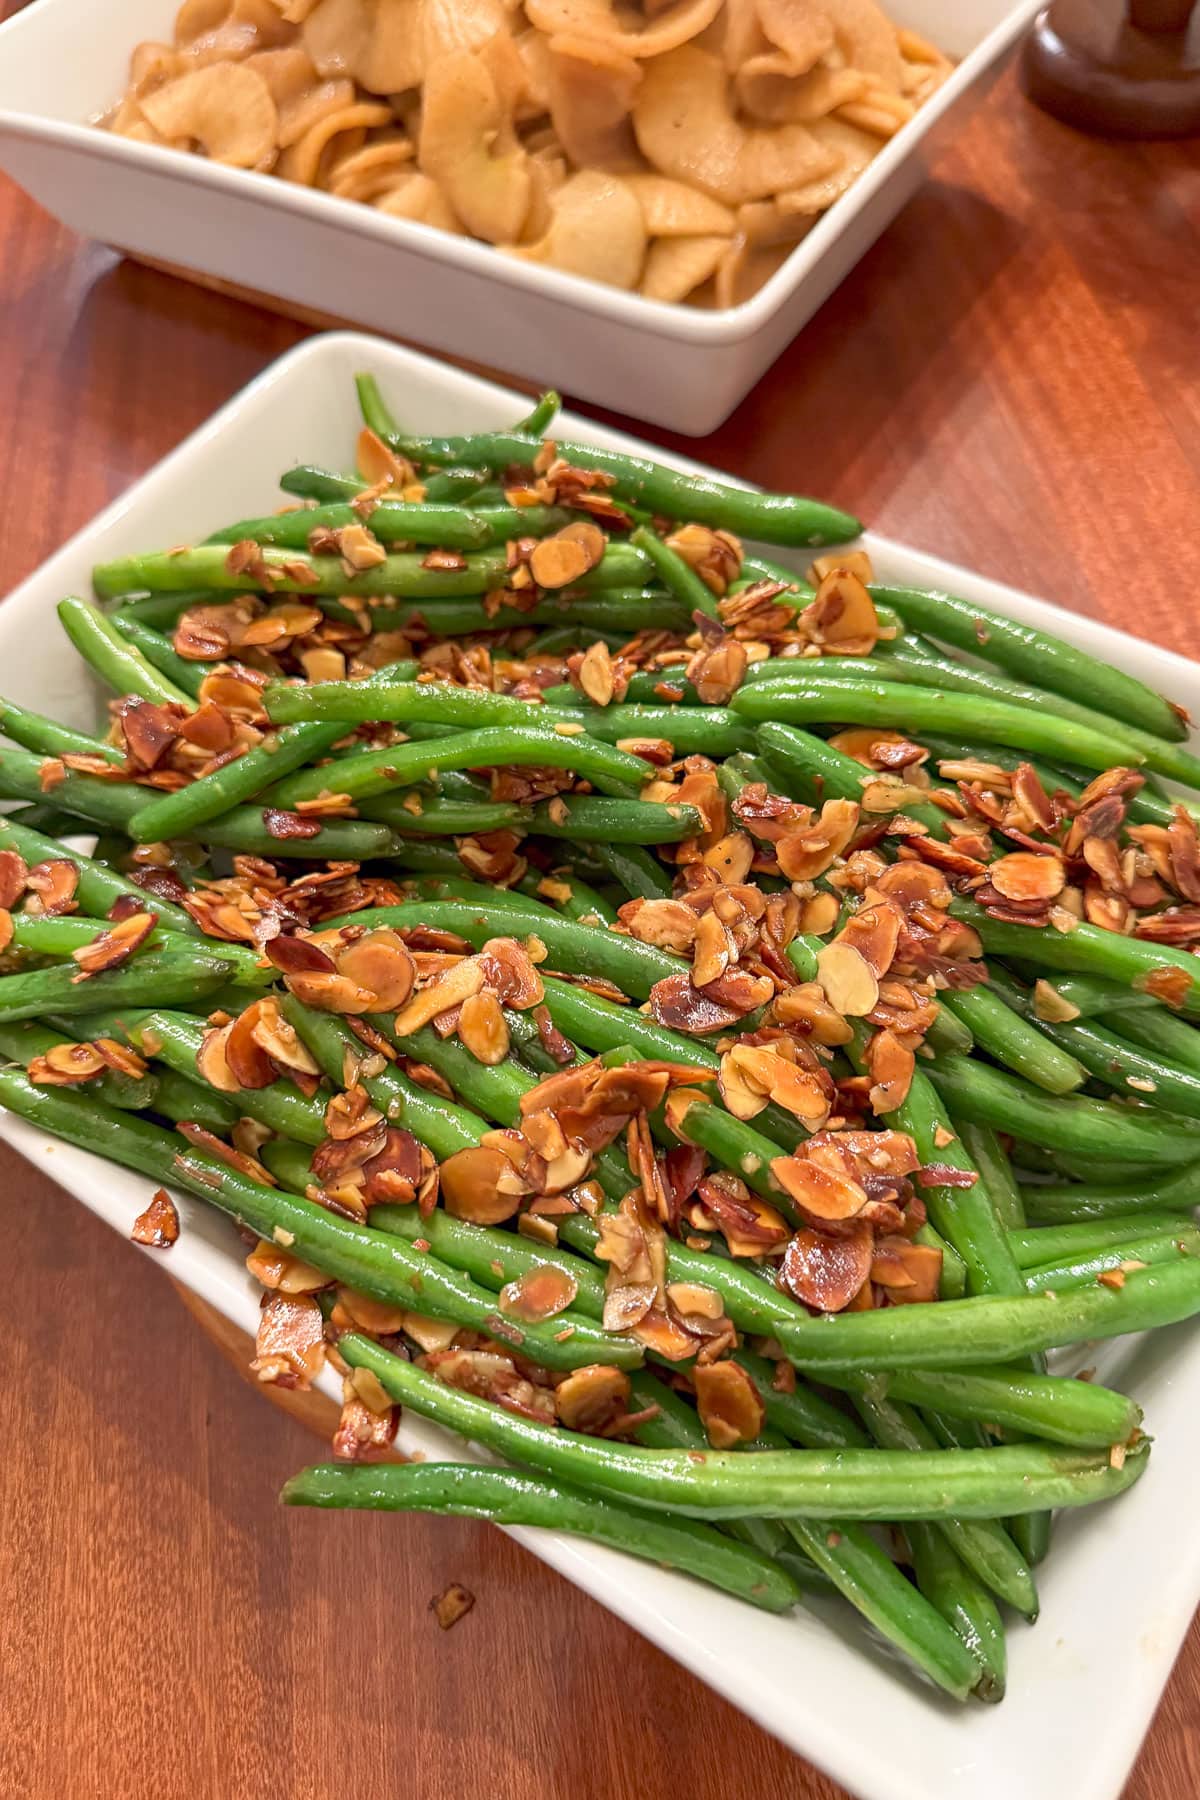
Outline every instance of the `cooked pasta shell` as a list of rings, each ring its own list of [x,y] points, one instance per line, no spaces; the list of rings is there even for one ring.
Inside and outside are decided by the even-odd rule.
[[[743,112],[765,123],[811,123],[830,114],[839,106],[859,101],[871,91],[869,79],[857,70],[819,65],[800,74],[785,53],[776,51],[748,59],[734,76],[734,93]]]
[[[471,234],[499,244],[520,239],[530,205],[532,186],[527,153],[517,141],[488,66],[481,56],[467,52],[449,56],[431,67],[425,81],[418,152],[421,169],[439,183],[453,209]]]
[[[550,37],[588,38],[598,40],[614,51],[636,58],[654,58],[687,43],[715,21],[723,0],[677,0],[646,24],[630,13],[622,17],[608,0],[526,0],[526,13],[531,22]]]
[[[639,290],[647,297],[667,302],[681,302],[698,287],[713,276],[729,246],[728,235],[660,238],[649,246]]]
[[[578,167],[619,173],[644,167],[634,138],[630,114],[633,99],[641,79],[641,63],[598,42],[565,38],[550,39],[549,82],[550,115],[554,129],[569,159]]]
[[[390,108],[379,103],[363,102],[343,107],[320,118],[303,135],[280,154],[276,173],[300,185],[324,186],[324,174],[333,162],[361,146],[368,129],[389,124],[393,120]]]
[[[153,129],[166,139],[193,139],[212,160],[240,168],[269,169],[276,157],[278,114],[263,76],[238,63],[204,65],[144,96],[141,107]]]
[[[437,183],[424,173],[413,169],[375,202],[376,207],[392,216],[404,218],[461,235],[462,227]]]
[[[424,74],[423,34],[421,28],[422,0],[320,0],[303,22],[303,44],[322,76],[351,75],[372,94],[392,94],[420,84]]]
[[[586,169],[571,176],[550,198],[551,222],[547,233],[537,244],[510,250],[515,255],[625,289],[637,287],[646,253],[646,236],[639,203],[621,178]]]
[[[710,235],[731,236],[737,227],[734,211],[695,187],[654,173],[634,173],[623,178],[640,203],[648,236],[655,238],[697,237]]]
[[[780,212],[795,214],[816,214],[825,210],[849,188],[878,152],[880,144],[877,138],[840,119],[829,118],[817,122],[812,128],[814,135],[840,159],[837,168],[825,176],[793,188],[781,189],[776,197]]]
[[[840,157],[821,143],[806,126],[791,124],[768,127],[749,126],[736,116],[724,66],[717,56],[689,45],[648,62],[633,108],[634,130],[642,153],[659,172],[699,187],[731,206],[817,180],[840,165]]]

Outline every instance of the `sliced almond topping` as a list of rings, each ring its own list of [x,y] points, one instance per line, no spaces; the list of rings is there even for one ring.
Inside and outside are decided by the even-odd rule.
[[[297,1258],[276,1244],[261,1239],[246,1259],[247,1271],[266,1288],[292,1294],[317,1292],[331,1285],[331,1279],[321,1271]]]
[[[484,985],[485,973],[479,957],[469,957],[455,963],[432,983],[416,992],[395,1018],[396,1036],[408,1036],[440,1014],[460,1005],[471,995],[479,992]]]
[[[374,996],[375,1003],[370,1010],[391,1013],[403,1006],[411,994],[416,977],[416,964],[407,946],[396,932],[384,928],[370,931],[337,951],[334,955],[338,973]]]
[[[560,1422],[569,1429],[591,1435],[598,1435],[629,1411],[630,1381],[624,1372],[610,1365],[592,1364],[575,1370],[556,1386],[554,1396],[555,1409]]]
[[[606,546],[606,539],[600,528],[589,521],[579,521],[567,526],[561,531],[539,541],[530,555],[529,565],[534,581],[542,588],[558,589],[578,580],[601,562]]]
[[[149,913],[137,913],[117,923],[71,953],[73,959],[79,966],[80,974],[73,979],[80,981],[108,969],[115,968],[129,959],[147,939],[157,924],[157,916]]]
[[[862,954],[851,944],[835,940],[818,953],[818,981],[833,1010],[846,1018],[865,1017],[879,1002],[879,984],[874,972]]]
[[[556,1316],[570,1307],[578,1291],[578,1283],[566,1271],[550,1262],[524,1274],[501,1289],[499,1305],[503,1315],[531,1323],[537,1323]]]
[[[999,858],[989,866],[988,874],[991,884],[1008,899],[1017,902],[1052,901],[1061,893],[1066,881],[1065,870],[1057,856],[1036,854],[1029,852],[1014,852]]]
[[[458,1036],[463,1044],[479,1062],[492,1066],[504,1061],[509,1052],[510,1034],[501,1006],[494,993],[488,990],[483,990],[467,997],[462,1004],[459,1017]]]
[[[602,707],[610,704],[615,694],[615,680],[611,653],[603,639],[597,639],[584,653],[578,672],[578,680],[583,693],[595,704]]]
[[[697,1408],[709,1442],[715,1449],[724,1450],[757,1439],[765,1421],[765,1408],[762,1398],[750,1375],[737,1363],[722,1361],[696,1366],[692,1376],[697,1398]]]
[[[173,1202],[164,1190],[160,1188],[154,1194],[147,1208],[135,1221],[131,1233],[133,1241],[155,1248],[169,1248],[178,1240],[180,1229],[178,1214]]]
[[[1033,991],[1033,1010],[1036,1018],[1049,1022],[1063,1023],[1072,1021],[1080,1016],[1080,1009],[1067,999],[1047,980],[1040,978],[1035,983]]]
[[[291,1389],[308,1389],[321,1370],[325,1359],[324,1322],[319,1303],[311,1296],[275,1293],[268,1300],[261,1314],[256,1343],[256,1356],[249,1366],[260,1381]]]
[[[28,1078],[34,1085],[63,1086],[78,1085],[95,1078],[104,1072],[107,1063],[98,1051],[91,1043],[66,1043],[53,1046],[43,1055],[32,1058],[28,1066]]]
[[[442,1163],[440,1172],[443,1203],[446,1211],[454,1217],[485,1225],[502,1223],[518,1211],[523,1192],[533,1191],[520,1181],[512,1164],[502,1151],[490,1144],[460,1150]]]
[[[806,1214],[819,1221],[839,1221],[855,1217],[867,1204],[868,1196],[862,1185],[848,1174],[816,1162],[807,1156],[797,1154],[774,1159],[770,1165],[772,1175]]]
[[[874,1234],[870,1225],[863,1222],[836,1236],[808,1228],[796,1232],[789,1241],[779,1271],[780,1285],[798,1301],[820,1312],[836,1313],[848,1306],[871,1275]]]

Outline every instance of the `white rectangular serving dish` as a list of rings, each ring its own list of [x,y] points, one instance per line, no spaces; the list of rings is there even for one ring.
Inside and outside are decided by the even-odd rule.
[[[897,214],[923,179],[926,155],[983,92],[1037,8],[1040,0],[886,0],[892,15],[960,60],[954,74],[814,229],[763,289],[740,307],[718,313],[661,303],[504,256],[486,246],[276,179],[100,133],[85,122],[102,114],[123,92],[131,49],[143,39],[169,40],[178,0],[36,0],[0,29],[0,165],[61,221],[84,235],[522,376],[682,432],[700,436],[720,424]]]
[[[1148,1473],[1132,1492],[1109,1506],[1061,1518],[1050,1559],[1040,1574],[1044,1613],[1036,1629],[1011,1624],[1009,1696],[998,1708],[955,1708],[875,1654],[848,1615],[769,1617],[678,1575],[551,1533],[522,1530],[513,1535],[794,1748],[867,1800],[1116,1800],[1200,1595],[1200,1540],[1190,1509],[1200,1478],[1200,1333],[1179,1327],[1098,1347],[1099,1377],[1138,1395],[1157,1440]],[[276,475],[298,460],[350,463],[358,422],[352,375],[372,370],[415,431],[441,434],[501,427],[522,413],[523,397],[378,340],[339,333],[311,340],[277,362],[16,590],[0,608],[0,657],[9,697],[85,728],[95,724],[99,697],[53,618],[53,606],[65,593],[85,592],[96,560],[194,539],[230,519],[267,511],[279,503]],[[864,541],[883,581],[944,588],[1058,633],[1126,668],[1200,712],[1200,669],[1189,661],[870,534]],[[256,1331],[259,1290],[244,1270],[241,1249],[225,1217],[184,1197],[180,1241],[167,1253],[151,1252],[171,1274],[248,1332]],[[125,1236],[154,1185],[46,1137],[19,1120],[0,1113],[0,1134]],[[400,1446],[442,1458],[464,1454],[459,1440],[406,1415]],[[645,453],[647,446],[567,414],[564,435]]]

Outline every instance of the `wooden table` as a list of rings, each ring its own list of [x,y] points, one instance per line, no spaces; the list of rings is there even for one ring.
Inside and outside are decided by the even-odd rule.
[[[0,1500],[0,1794],[16,1796],[191,1796],[449,1800],[470,1791],[493,1800],[831,1800],[838,1791],[627,1629],[498,1534],[465,1524],[280,1513],[274,1500],[282,1480],[311,1456],[312,1440],[248,1389],[186,1318],[159,1272],[13,1154],[2,1149],[8,1312]],[[921,194],[729,424],[697,453],[750,478],[827,494],[893,534],[1183,650],[1193,650],[1200,570],[1200,391],[1196,378],[1196,297],[1200,290],[1200,183],[1195,146],[1109,147],[1078,138],[1026,107],[1007,78]],[[6,584],[20,578],[302,332],[299,327],[127,264],[60,231],[11,188],[0,188],[0,528]],[[1200,1634],[1194,1632],[1127,1798],[1200,1793]],[[426,1607],[454,1579],[478,1596],[474,1612],[443,1636]]]

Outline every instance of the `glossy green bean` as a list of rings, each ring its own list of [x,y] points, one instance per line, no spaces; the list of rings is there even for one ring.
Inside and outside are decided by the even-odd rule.
[[[701,1521],[664,1519],[618,1506],[543,1475],[520,1471],[428,1462],[350,1467],[335,1464],[310,1468],[287,1481],[280,1498],[285,1505],[389,1511],[416,1511],[484,1520],[507,1527],[535,1527],[566,1532],[694,1577],[771,1613],[787,1612],[800,1598],[797,1584],[778,1563]]]
[[[229,812],[233,808],[256,797],[292,771],[327,753],[344,731],[343,726],[314,724],[289,727],[267,737],[262,743],[177,791],[165,793],[143,805],[129,822],[130,835],[139,843],[152,843],[191,836],[197,828]]]
[[[710,1452],[698,1459],[690,1452],[653,1450],[549,1429],[451,1388],[356,1333],[342,1337],[338,1348],[351,1366],[371,1368],[392,1398],[480,1443],[548,1473],[580,1481],[589,1491],[619,1494],[651,1509],[674,1511],[686,1517],[795,1516],[893,1520],[954,1516],[981,1517],[1054,1505],[1081,1505],[1123,1491],[1141,1472],[1146,1452],[1143,1443],[1132,1447],[1118,1470],[1104,1457],[1034,1445],[936,1453],[924,1458],[877,1450],[816,1451]]]
[[[1109,931],[1081,921],[1069,932],[1060,932],[1049,926],[1017,925],[992,918],[972,901],[956,900],[951,904],[951,915],[973,925],[980,935],[986,954],[1036,964],[1040,967],[1099,976],[1136,991],[1145,991],[1146,981],[1164,970],[1178,970],[1189,978],[1182,986],[1179,1011],[1191,1015],[1200,1012],[1200,990],[1195,981],[1196,958],[1190,953]]]
[[[1200,1075],[1200,1033],[1195,1026],[1175,1017],[1158,1002],[1151,1007],[1133,1010],[1122,1007],[1117,1009],[1112,1017],[1103,1021],[1127,1046],[1132,1044],[1196,1075]]]
[[[16,851],[31,867],[42,861],[62,858],[71,862],[77,870],[76,902],[94,916],[105,916],[118,900],[133,899],[142,907],[155,912],[161,928],[193,936],[198,934],[199,928],[183,908],[150,893],[117,871],[31,829],[11,816],[0,818],[0,849]]]
[[[826,1383],[850,1394],[908,1404],[966,1423],[976,1423],[1081,1448],[1097,1448],[1126,1441],[1141,1422],[1141,1408],[1126,1395],[1090,1383],[1020,1367],[966,1366],[940,1370],[901,1369],[871,1374],[830,1370]]]
[[[79,967],[73,962],[0,977],[0,1019],[9,1022],[51,1014],[70,1015],[104,1007],[129,1005],[186,1004],[214,993],[234,976],[233,962],[182,939],[172,940],[169,947],[145,951],[122,965],[79,982]]]
[[[1180,1230],[1182,1222],[1178,1214],[1163,1209],[1118,1215],[1106,1221],[1083,1221],[1075,1223],[1029,1227],[1010,1233],[1010,1243],[1021,1269],[1035,1268],[1051,1261],[1063,1261],[1145,1237],[1166,1234]]]
[[[1021,1188],[1028,1220],[1034,1225],[1056,1225],[1076,1222],[1107,1221],[1137,1211],[1154,1212],[1160,1209],[1189,1212],[1200,1203],[1200,1174],[1195,1165],[1190,1164],[1172,1174],[1163,1171],[1153,1180],[1141,1179],[1115,1183],[1027,1184]]]
[[[924,1522],[911,1522],[906,1529],[917,1589],[927,1599],[956,1634],[977,1664],[979,1677],[971,1692],[984,1703],[998,1703],[1004,1696],[1007,1677],[1007,1658],[1003,1623],[993,1598],[981,1582],[972,1574],[937,1529]]]
[[[276,587],[291,594],[432,599],[480,595],[505,588],[510,572],[505,547],[465,553],[461,570],[427,568],[425,552],[391,553],[381,562],[348,576],[339,556],[298,554],[290,549],[263,546],[254,566],[263,570],[262,578],[240,565],[223,543],[171,551],[141,554],[98,565],[93,572],[93,585],[99,598],[113,598],[132,594],[172,592],[199,587],[228,592],[271,591]],[[577,585],[589,590],[636,585],[644,581],[650,566],[647,558],[627,544],[611,544],[596,568]]]
[[[968,990],[948,991],[939,996],[942,1007],[968,1028],[977,1044],[1002,1065],[1051,1094],[1067,1094],[1079,1088],[1085,1080],[1085,1068],[1069,1052],[1069,1046],[1053,1032],[1025,1017],[1007,1003],[1001,994],[981,985]]]
[[[1011,1162],[1000,1141],[997,1133],[990,1127],[972,1122],[952,1120],[954,1127],[971,1162],[978,1170],[1001,1225],[1010,1232],[1024,1225],[1023,1203]]]
[[[928,1064],[928,1074],[945,1102],[957,1116],[1057,1148],[1071,1150],[1102,1142],[1112,1163],[1127,1161],[1167,1164],[1189,1161],[1200,1155],[1200,1121],[1081,1096],[1050,1096],[1011,1074],[950,1053]]]
[[[394,604],[376,603],[362,617],[362,623],[376,632],[403,630],[420,624],[438,638],[526,630],[541,626],[557,627],[567,620],[573,631],[593,630],[624,635],[643,630],[687,631],[690,623],[675,597],[639,587],[611,587],[600,589],[544,592],[532,607],[495,606],[493,596],[424,599]],[[333,602],[320,602],[327,611],[333,612]]]
[[[153,703],[179,705],[187,711],[194,711],[194,702],[187,692],[168,679],[116,630],[113,622],[95,607],[77,598],[69,597],[59,602],[57,612],[59,620],[74,646],[100,679],[121,696],[135,696]]]
[[[944,594],[874,584],[871,597],[895,609],[907,626],[976,657],[983,657],[1023,679],[1086,704],[1165,739],[1180,741],[1187,733],[1177,709],[1135,677],[1048,633],[1042,632],[975,603]]]
[[[1182,1256],[1197,1257],[1200,1253],[1200,1231],[1177,1224],[1173,1231],[1151,1234],[1122,1244],[1054,1260],[1025,1270],[1026,1285],[1030,1293],[1057,1292],[1095,1282],[1105,1271],[1124,1270],[1134,1266],[1149,1267],[1174,1261]]]
[[[826,799],[839,798],[861,803],[864,785],[871,773],[861,764],[815,735],[768,716],[756,733],[759,754],[782,792],[820,806]],[[934,836],[947,836],[946,815],[930,804],[918,803],[904,806],[904,814],[926,825]]]
[[[361,514],[350,501],[329,501],[314,507],[248,518],[209,534],[207,545],[229,545],[246,541],[307,552],[312,530],[334,531],[362,525],[383,545],[406,543],[462,550],[480,549],[495,540],[485,520],[462,506],[383,499]]]
[[[194,700],[198,700],[201,686],[215,664],[187,659],[177,653],[170,639],[152,626],[119,611],[109,616],[113,629],[169,681]]]
[[[102,738],[78,731],[6,700],[0,700],[0,732],[26,750],[44,757],[56,758],[68,754],[96,755],[115,764],[124,761],[123,752]]]
[[[1051,756],[1059,755],[1100,771],[1112,763],[1111,736],[1048,713],[1040,713],[1015,704],[921,686],[908,686],[884,680],[797,678],[793,682],[764,682],[744,688],[733,696],[732,710],[747,721],[781,721],[792,724],[818,722],[898,728],[918,735],[924,731],[960,733],[985,741],[1022,747]],[[1135,764],[1144,759],[1139,756],[1126,759]]]
[[[811,500],[730,485],[703,475],[681,473],[645,458],[573,442],[556,440],[558,454],[576,466],[613,476],[612,496],[670,518],[712,525],[761,542],[804,547],[846,542],[862,529],[853,517]],[[539,438],[510,432],[451,439],[399,436],[388,440],[394,449],[414,460],[438,466],[476,461],[496,469],[531,466],[543,447]]]
[[[262,1088],[238,1090],[234,1097],[239,1112],[268,1126],[273,1131],[309,1146],[317,1146],[326,1136],[324,1096],[306,1096],[292,1081],[281,1079]],[[131,1041],[143,1055],[195,1080],[205,1081],[197,1061],[207,1030],[206,1022],[186,1013],[157,1009],[144,1015],[130,1030]]]
[[[27,1068],[31,1061],[67,1044],[89,1041],[90,1037],[76,1037],[31,1018],[16,1023],[0,1022],[0,1057],[18,1062]],[[133,1076],[113,1069],[106,1069],[86,1083],[87,1091],[112,1106],[125,1110],[140,1111],[149,1109],[154,1101],[157,1085],[154,1075]]]
[[[720,619],[715,595],[688,562],[656,533],[650,525],[644,523],[633,532],[630,541],[648,557],[663,584],[687,609],[690,614],[699,613],[714,620]]]
[[[364,815],[382,820],[404,835],[463,835],[505,829],[575,842],[635,846],[673,842],[697,835],[703,828],[700,815],[693,807],[621,798],[568,795],[532,806],[447,799],[423,799],[418,813],[405,806],[407,794],[385,795],[365,803]]]
[[[608,873],[631,898],[657,899],[671,897],[671,879],[665,868],[658,860],[633,846],[609,842],[596,844],[596,854]]]
[[[635,799],[651,773],[650,766],[641,759],[580,733],[558,733],[531,719],[527,723],[472,727],[467,726],[432,741],[420,740],[379,749],[367,748],[287,777],[267,792],[268,803],[286,809],[335,791],[356,803],[424,779],[442,769],[524,766],[547,766],[572,769],[616,797]]]

